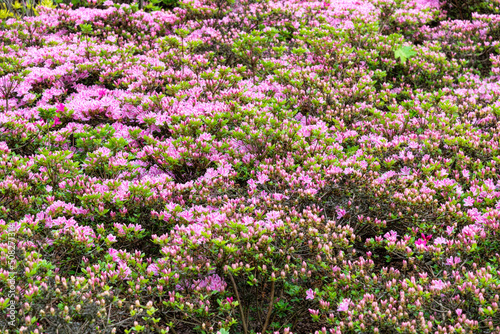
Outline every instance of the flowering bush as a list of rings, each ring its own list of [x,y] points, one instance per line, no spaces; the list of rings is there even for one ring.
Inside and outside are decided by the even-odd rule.
[[[356,0],[309,2],[295,0],[181,1],[179,8],[148,13],[134,5],[103,3],[74,10],[65,5],[40,10],[40,16],[5,20],[0,35],[0,278],[0,328],[11,333],[499,333],[500,187],[498,168],[500,161],[500,16],[494,12],[473,12],[469,21],[455,20],[438,1]]]

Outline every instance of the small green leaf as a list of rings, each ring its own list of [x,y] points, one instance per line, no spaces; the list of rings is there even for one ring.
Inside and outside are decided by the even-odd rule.
[[[90,34],[92,31],[92,25],[90,24],[80,24],[80,28],[82,32],[86,34]]]
[[[395,58],[399,58],[401,59],[401,63],[404,64],[408,58],[412,57],[412,56],[416,55],[416,52],[414,51],[412,46],[403,46],[396,50],[395,51]]]

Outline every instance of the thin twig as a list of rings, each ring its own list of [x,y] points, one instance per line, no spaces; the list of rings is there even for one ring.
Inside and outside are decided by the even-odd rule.
[[[271,290],[271,298],[267,314],[266,320],[263,327],[262,332],[262,334],[265,334],[267,329],[272,312],[274,299],[275,289],[275,281],[272,281]]]
[[[244,334],[248,334],[247,325],[245,320],[245,316],[243,310],[241,301],[239,295],[237,287],[233,277],[231,273],[229,273],[229,274],[238,302],[243,325],[243,328]]]

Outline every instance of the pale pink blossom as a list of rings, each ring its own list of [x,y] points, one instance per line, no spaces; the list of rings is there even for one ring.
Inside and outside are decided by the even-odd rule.
[[[337,311],[341,312],[345,312],[348,311],[351,301],[351,299],[345,299],[340,303],[339,303]]]
[[[306,300],[313,300],[315,298],[316,292],[314,290],[310,289],[306,291]]]

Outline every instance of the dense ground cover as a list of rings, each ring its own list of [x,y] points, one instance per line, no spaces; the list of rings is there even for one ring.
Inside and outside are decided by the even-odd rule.
[[[499,333],[500,255],[500,184],[498,174],[500,135],[500,16],[495,1],[467,2],[464,8],[442,6],[432,1],[259,1],[185,0],[174,11],[143,12],[134,6],[92,2],[85,8],[39,9],[40,16],[4,21],[0,32],[0,241],[0,327],[10,333],[254,333],[259,332],[302,333]]]

